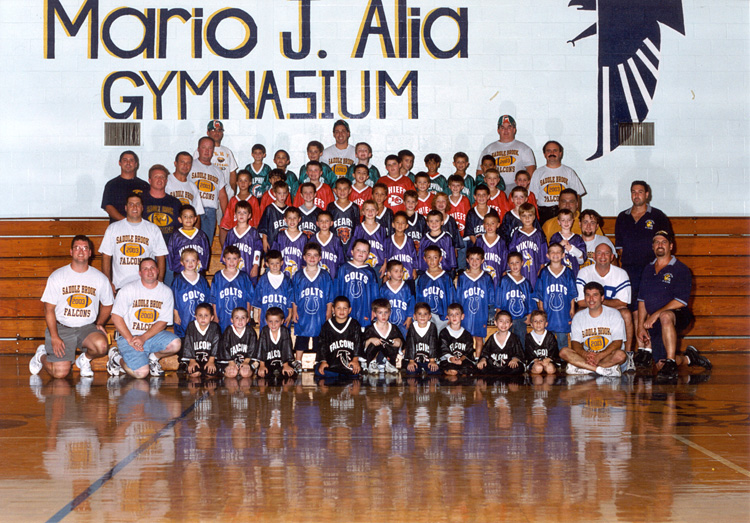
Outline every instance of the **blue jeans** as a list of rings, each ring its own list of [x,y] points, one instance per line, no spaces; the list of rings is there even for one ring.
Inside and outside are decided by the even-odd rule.
[[[178,337],[171,332],[167,331],[162,331],[145,341],[143,351],[138,351],[129,345],[123,336],[118,337],[117,341],[117,345],[123,360],[131,370],[135,370],[149,364],[149,354],[161,352]]]
[[[205,214],[200,216],[201,220],[201,224],[200,229],[205,232],[209,239],[210,244],[212,244],[216,229],[217,221],[216,216],[217,210],[213,208],[205,208]]]
[[[527,326],[525,322],[525,317],[523,317],[518,319],[514,319],[512,322],[511,332],[515,333],[520,339],[522,347],[525,349],[525,339],[527,332]]]

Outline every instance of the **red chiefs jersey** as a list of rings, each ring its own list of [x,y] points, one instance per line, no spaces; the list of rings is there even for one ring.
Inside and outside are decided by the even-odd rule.
[[[508,200],[503,190],[498,192],[493,199],[492,196],[488,201],[488,206],[496,211],[500,217],[501,222],[503,216],[508,209]]]
[[[451,208],[449,215],[453,217],[457,224],[462,237],[465,229],[467,215],[471,208],[470,200],[465,195],[461,195],[458,203],[454,203],[452,196],[449,196],[449,200]]]
[[[321,182],[320,186],[316,189],[316,193],[314,201],[314,204],[321,209],[325,210],[329,204],[334,202],[335,200],[332,190],[326,183]],[[294,206],[298,208],[302,206],[304,201],[302,198],[302,191],[299,189],[294,199]]]
[[[432,210],[432,205],[435,195],[430,192],[425,200],[419,198],[417,203],[416,212],[424,216],[425,216]]]
[[[362,204],[367,200],[371,199],[372,195],[372,187],[365,187],[361,192],[357,190],[353,185],[349,196],[349,200],[359,207],[361,208]]]
[[[270,189],[262,196],[260,204],[260,217],[267,207],[272,203],[276,201],[275,195],[272,193],[272,189]],[[288,194],[285,204],[290,207],[292,204],[291,196]],[[259,224],[260,219],[259,217],[258,222]]]
[[[229,230],[236,226],[236,220],[234,215],[235,207],[239,200],[235,194],[230,200],[221,221],[220,226],[222,229]],[[251,216],[249,223],[252,227],[257,228],[262,214],[262,210],[259,207],[258,201],[251,193],[246,200],[251,205]]]
[[[389,174],[380,178],[378,182],[385,185],[388,189],[388,197],[385,203],[385,206],[391,209],[394,213],[401,210],[405,210],[403,200],[403,196],[406,191],[415,189],[413,184],[409,178],[405,176],[401,176],[397,179],[391,178]]]

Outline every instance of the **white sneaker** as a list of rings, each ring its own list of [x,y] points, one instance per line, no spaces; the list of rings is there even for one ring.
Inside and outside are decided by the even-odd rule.
[[[399,371],[398,371],[397,367],[392,364],[388,361],[386,359],[385,367],[384,371],[388,374],[398,374]]]
[[[117,347],[111,347],[108,352],[108,361],[106,367],[108,373],[112,376],[118,376],[122,373],[121,361],[122,357]]]
[[[371,361],[368,367],[368,372],[373,375],[375,375],[379,374],[379,367],[377,361],[378,360],[375,360]]]
[[[91,361],[85,355],[85,353],[81,353],[76,359],[75,364],[80,370],[80,376],[83,378],[90,378],[94,376],[93,371],[91,367]]]
[[[605,368],[606,367],[597,366],[596,373],[602,376],[615,377],[621,377],[621,372],[619,364],[614,366]]]
[[[592,373],[592,371],[587,369],[581,368],[571,364],[572,363],[568,363],[567,365],[566,372],[568,375],[587,375]]]
[[[161,366],[159,361],[156,357],[152,357],[152,355],[149,355],[149,369],[151,377],[159,377],[164,376],[165,373]]]
[[[38,345],[38,347],[33,358],[29,362],[29,369],[32,375],[38,375],[41,370],[42,370],[43,366],[41,359],[42,356],[47,354],[46,349],[44,344]]]

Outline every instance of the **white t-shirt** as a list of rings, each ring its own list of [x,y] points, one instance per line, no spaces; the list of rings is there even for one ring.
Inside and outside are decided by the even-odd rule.
[[[201,215],[205,213],[200,193],[195,184],[188,179],[184,182],[179,181],[174,175],[170,175],[167,180],[167,183],[165,189],[166,193],[175,197],[184,205],[188,204],[194,207],[197,215]]]
[[[173,323],[174,304],[172,290],[160,281],[154,289],[147,289],[139,279],[122,287],[118,292],[113,306],[112,313],[122,317],[132,335],[137,336],[146,332],[155,322],[162,321],[169,325]]]
[[[495,160],[496,167],[505,183],[505,191],[507,195],[515,185],[515,173],[520,170],[525,170],[527,166],[536,166],[535,156],[531,148],[516,139],[511,142],[505,143],[498,141],[493,142],[485,147],[480,154],[476,166],[481,166],[481,158],[486,155],[491,155]]]
[[[223,172],[218,168],[213,165],[206,166],[199,161],[195,160],[192,165],[191,170],[187,177],[189,181],[195,184],[199,192],[204,208],[211,208],[216,209],[220,208],[218,196],[221,189],[227,185]]]
[[[530,181],[529,190],[536,196],[537,204],[543,207],[553,207],[558,205],[560,191],[570,188],[576,191],[579,196],[585,195],[586,191],[582,183],[574,170],[564,165],[554,169],[550,168],[545,165],[536,169]]]
[[[228,194],[233,191],[229,185],[230,173],[238,169],[238,165],[232,151],[227,147],[222,145],[214,148],[213,156],[211,161],[212,165],[218,168],[223,173],[226,186],[225,188],[229,199],[234,194]],[[197,160],[199,154],[197,150],[194,153],[194,164]]]
[[[345,176],[349,167],[350,166],[358,163],[355,153],[355,146],[349,144],[346,149],[338,149],[335,144],[326,148],[321,155],[320,161],[329,165],[338,178]]]
[[[75,272],[69,264],[56,270],[49,276],[41,300],[42,302],[55,305],[55,315],[58,322],[68,327],[75,328],[84,326],[95,322],[99,312],[99,305],[109,306],[113,304],[114,298],[110,283],[104,274],[95,268],[89,267],[84,273]]]
[[[593,281],[599,283],[605,288],[605,299],[617,299],[627,304],[631,303],[632,295],[631,283],[626,271],[614,265],[610,265],[610,270],[605,276],[601,276],[596,270],[595,263],[580,269],[576,280],[577,294],[577,301],[583,300],[585,296],[584,289],[585,284]]]
[[[140,279],[139,273],[139,264],[142,259],[148,257],[167,256],[168,250],[160,230],[157,226],[145,219],[136,224],[123,219],[108,226],[98,252],[112,257],[112,278],[115,288],[119,289],[128,283]]]
[[[625,325],[621,315],[617,310],[603,305],[602,313],[597,318],[592,318],[588,308],[577,313],[572,320],[571,329],[571,341],[575,341],[581,343],[586,351],[598,352],[607,348],[614,341],[619,340],[626,341],[626,336]]]

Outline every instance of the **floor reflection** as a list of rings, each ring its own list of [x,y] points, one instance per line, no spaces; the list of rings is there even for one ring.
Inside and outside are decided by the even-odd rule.
[[[351,520],[439,521],[452,520],[667,520],[684,518],[673,511],[675,497],[705,485],[722,489],[723,496],[739,496],[739,515],[747,506],[748,478],[724,470],[721,478],[705,477],[706,459],[673,437],[674,433],[689,436],[693,427],[701,425],[701,387],[710,388],[710,375],[683,376],[677,384],[656,384],[648,377],[599,378],[574,376],[497,379],[467,379],[379,377],[345,383],[313,382],[308,375],[296,380],[182,381],[175,376],[147,381],[123,377],[77,387],[65,379],[32,384],[32,391],[44,407],[47,435],[42,455],[45,472],[59,485],[61,499],[73,499],[119,464],[128,463],[74,509],[73,518],[94,512],[97,519],[138,519],[139,514],[158,519],[247,520],[251,518],[336,521]],[[733,423],[747,431],[747,401],[739,397]],[[723,407],[712,402],[707,416],[719,420]],[[704,477],[696,477],[696,463]]]

